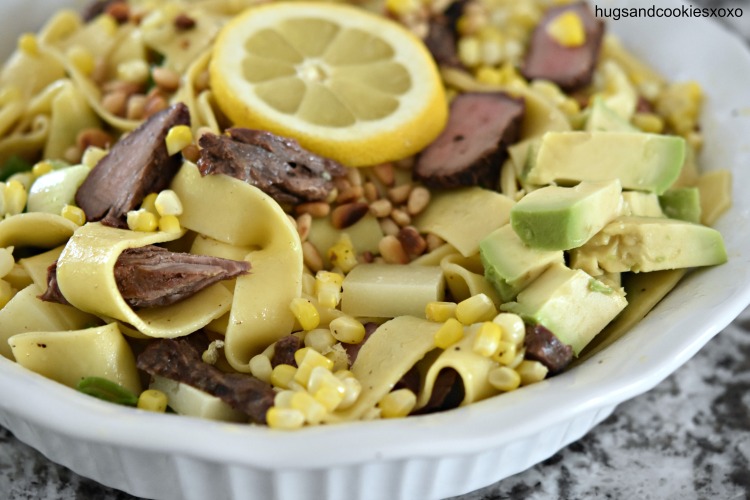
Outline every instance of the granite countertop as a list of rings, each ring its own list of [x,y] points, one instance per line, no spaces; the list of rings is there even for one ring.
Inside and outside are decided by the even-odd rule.
[[[566,447],[547,460],[525,471],[482,489],[453,499],[457,500],[542,499],[682,499],[750,499],[750,307],[745,312],[678,370],[652,390],[617,407],[612,415],[582,438]],[[39,453],[15,439],[6,429],[0,427],[0,498],[11,500],[129,500],[137,497],[104,487],[51,462]],[[744,16],[725,23],[750,40],[750,1],[731,1],[701,0],[692,2],[697,5],[739,7],[746,11]]]

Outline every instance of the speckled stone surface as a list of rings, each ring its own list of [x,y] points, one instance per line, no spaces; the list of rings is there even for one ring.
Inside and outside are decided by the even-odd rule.
[[[495,484],[451,500],[490,500],[511,499],[538,500],[629,499],[652,500],[681,499],[750,500],[750,308],[731,325],[710,342],[691,360],[652,390],[620,405],[611,416],[580,440],[568,446],[544,462]],[[132,500],[136,497],[104,487],[47,460],[44,456],[15,439],[7,430],[0,428],[0,500]],[[722,1],[702,0],[693,2],[697,5],[739,7],[745,10],[743,17],[725,23],[750,39],[750,1]]]

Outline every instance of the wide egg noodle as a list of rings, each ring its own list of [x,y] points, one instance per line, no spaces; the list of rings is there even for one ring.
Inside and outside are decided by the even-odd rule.
[[[47,249],[53,248],[66,242],[73,234],[78,227],[75,223],[57,214],[37,212],[29,212],[11,216],[0,221],[0,247],[31,247]]]
[[[128,324],[146,336],[160,338],[172,338],[186,335],[199,329],[226,312],[231,306],[232,294],[222,284],[215,284],[179,302],[166,306],[144,308],[134,311],[125,301],[119,291],[114,277],[114,266],[120,254],[126,249],[162,243],[178,239],[183,233],[154,232],[150,233],[132,231],[104,226],[99,223],[88,223],[76,231],[66,245],[58,260],[57,277],[59,288],[66,300],[80,310],[92,313],[105,319],[111,318]]]
[[[49,159],[63,159],[66,151],[71,144],[75,144],[78,134],[82,131],[88,129],[95,129],[101,126],[99,119],[88,104],[86,97],[71,81],[66,81],[62,88],[53,100],[49,133],[42,157]]]
[[[498,307],[502,302],[492,284],[486,280],[482,264],[478,254],[468,257],[464,257],[459,254],[453,254],[445,257],[441,260],[440,265],[444,272],[446,283],[453,299],[458,302],[478,294],[486,294]]]
[[[183,204],[183,212],[179,219],[182,226],[210,238],[236,246],[254,248],[245,258],[252,266],[250,273],[237,278],[233,303],[225,340],[225,354],[232,367],[239,371],[248,372],[250,359],[272,343],[292,331],[295,319],[289,308],[292,299],[301,295],[303,264],[300,237],[286,214],[274,200],[257,188],[234,178],[223,175],[202,176],[194,164],[185,162],[170,186],[176,192]]]
[[[0,165],[4,164],[10,157],[16,156],[33,161],[37,156],[39,151],[43,148],[48,136],[50,117],[41,115],[34,118],[28,127],[21,128],[14,131],[11,135],[0,138]]]
[[[35,284],[43,291],[47,289],[48,283],[48,270],[49,266],[56,262],[65,246],[61,245],[50,250],[30,257],[20,259],[18,262],[23,268]]]
[[[213,104],[211,91],[207,90],[199,91],[196,95],[196,89],[198,86],[198,80],[208,69],[211,54],[211,50],[205,50],[203,54],[194,61],[187,70],[184,76],[184,80],[177,93],[173,96],[172,101],[185,103],[191,111],[191,121],[192,129],[196,132],[200,129],[206,127],[217,134],[221,131],[216,114],[216,108]]]

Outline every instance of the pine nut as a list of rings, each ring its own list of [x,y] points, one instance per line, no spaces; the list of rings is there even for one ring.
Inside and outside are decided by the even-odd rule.
[[[143,114],[145,118],[147,118],[167,108],[168,104],[166,98],[159,94],[155,94],[147,98],[144,105]]]
[[[387,263],[398,264],[405,264],[409,262],[409,258],[399,240],[394,235],[385,235],[380,241],[378,247],[381,255]]]
[[[106,8],[105,12],[112,17],[113,17],[118,24],[122,24],[128,21],[130,12],[129,5],[125,2],[115,2],[109,4]]]
[[[404,203],[407,201],[412,188],[412,184],[404,184],[392,188],[388,190],[388,197],[395,205],[399,205]]]
[[[392,219],[388,218],[384,218],[379,220],[379,222],[381,229],[385,235],[390,235],[394,236],[399,233],[400,228]]]
[[[311,214],[307,213],[302,213],[296,220],[297,231],[298,231],[301,241],[306,241],[309,234],[311,228],[312,218]]]
[[[300,214],[307,213],[316,218],[326,217],[330,213],[331,209],[330,204],[323,202],[308,202],[297,205],[295,210],[298,215]]]
[[[396,236],[404,249],[409,255],[417,256],[423,254],[427,248],[427,244],[425,240],[414,226],[404,226]]]
[[[154,67],[152,71],[152,77],[155,83],[160,89],[170,93],[176,91],[180,85],[180,74],[171,69],[163,67]]]
[[[357,186],[355,185],[340,192],[336,200],[339,204],[352,202],[357,201],[363,197],[363,190],[362,186]]]
[[[368,202],[373,202],[379,199],[379,193],[376,185],[372,182],[366,182],[363,187],[364,196]]]
[[[392,210],[390,216],[398,226],[403,227],[411,224],[411,218],[409,214],[405,211],[400,208]]]
[[[123,90],[109,92],[103,95],[101,102],[102,107],[109,112],[116,116],[125,116],[128,98],[127,94]]]
[[[93,146],[103,149],[107,149],[113,142],[112,136],[100,129],[90,128],[89,129],[85,129],[79,132],[76,139],[76,145],[83,153],[88,147]]]
[[[302,245],[303,262],[311,272],[315,273],[323,269],[324,265],[322,257],[316,247],[309,241],[304,241]]]
[[[440,237],[433,233],[427,233],[425,238],[427,246],[427,250],[431,252],[436,249],[445,244],[445,241]]]
[[[182,153],[183,157],[187,160],[193,163],[197,163],[200,158],[200,149],[195,144],[191,144],[182,149]]]
[[[407,211],[411,216],[421,213],[426,208],[430,201],[430,191],[426,188],[422,186],[418,186],[413,189],[409,195],[407,203]]]
[[[369,205],[369,210],[372,215],[377,218],[381,218],[389,216],[393,208],[391,202],[387,199],[380,199],[373,202]]]
[[[126,117],[131,120],[139,120],[143,118],[145,109],[146,100],[146,96],[142,94],[134,94],[129,97],[127,102]]]
[[[337,206],[331,213],[331,222],[334,228],[341,229],[351,226],[360,220],[369,210],[369,206],[363,202],[354,202]]]
[[[357,186],[362,186],[363,182],[362,183],[362,178],[361,171],[357,168],[348,168],[347,171],[347,178],[351,185],[356,187]]]
[[[384,185],[388,186],[392,186],[395,181],[395,174],[394,169],[392,163],[383,163],[373,167],[373,171],[375,175]]]

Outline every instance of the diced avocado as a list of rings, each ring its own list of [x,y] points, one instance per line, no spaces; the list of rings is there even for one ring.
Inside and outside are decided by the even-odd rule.
[[[627,301],[622,289],[615,289],[592,277],[583,271],[570,269],[559,263],[551,265],[535,280],[517,296],[516,301],[503,304],[500,309],[521,315],[527,321],[543,325],[557,336],[560,341],[571,346],[576,356],[592,339],[626,307]]]
[[[604,182],[582,182],[577,186],[570,188],[555,186],[547,186],[531,192],[521,199],[510,211],[511,226],[523,242],[530,247],[548,250],[566,250],[580,246],[612,220],[620,214],[622,201],[620,182],[615,179]]]
[[[588,112],[585,125],[585,130],[591,132],[596,131],[619,132],[636,132],[638,129],[625,120],[616,112],[609,107],[601,96],[595,96]]]
[[[642,190],[661,194],[669,188],[679,176],[685,155],[685,141],[681,137],[639,132],[570,131],[566,132],[548,132],[543,137],[537,154],[525,172],[525,181],[535,185],[544,185],[554,183],[576,183],[582,181],[603,181],[618,177],[624,189]]]
[[[676,219],[644,217],[622,217],[613,221],[581,247],[571,251],[571,259],[577,262],[583,261],[596,262],[599,268],[607,272],[647,272],[670,269],[715,265],[726,262],[727,254],[721,234],[713,228]]]
[[[564,256],[562,250],[552,251],[534,249],[524,244],[509,224],[494,231],[480,242],[479,250],[482,263],[484,267],[486,279],[491,282],[504,302],[512,300],[522,290],[545,270],[552,263],[564,264]]]
[[[694,223],[701,223],[701,208],[700,193],[698,187],[682,187],[668,190],[658,198],[664,214],[668,217]]]
[[[660,204],[659,198],[656,194],[638,191],[626,191],[622,193],[623,203],[623,215],[654,217],[665,217]]]

